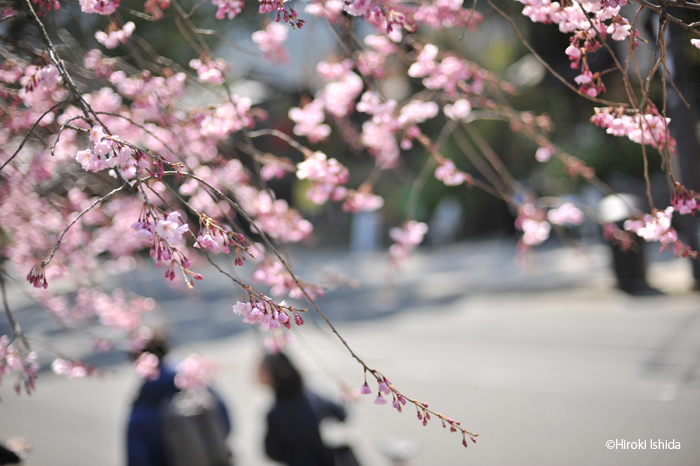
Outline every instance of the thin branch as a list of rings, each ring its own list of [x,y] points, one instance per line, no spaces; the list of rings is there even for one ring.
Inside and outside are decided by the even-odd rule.
[[[13,337],[11,343],[15,338],[20,338],[25,345],[29,348],[29,345],[24,336],[21,327],[19,323],[14,317],[10,309],[7,299],[7,293],[5,285],[4,275],[5,275],[4,269],[0,265],[0,287],[2,291],[2,295],[5,312],[7,316],[9,322],[13,330]]]
[[[29,15],[25,13],[16,13],[18,14],[10,15],[0,19],[0,23],[2,23],[6,21],[9,21],[18,18],[25,18],[29,17]]]
[[[308,157],[314,153],[311,150],[299,143],[297,141],[281,131],[274,129],[262,129],[260,130],[252,131],[247,133],[250,139],[257,138],[262,136],[269,135],[274,136],[286,142],[291,146],[299,151],[306,157]]]
[[[57,108],[69,102],[76,100],[75,97],[71,99],[67,99],[57,103],[43,113],[34,123],[20,144],[18,148],[11,157],[0,166],[0,172],[17,156],[22,149],[29,138],[43,118],[51,112]]]
[[[650,9],[660,15],[678,24],[685,29],[691,31],[700,32],[697,28],[700,26],[700,22],[695,22],[690,24],[690,25],[675,17],[667,13],[663,7],[656,5],[652,3],[647,0],[634,0],[639,4],[644,7]]]
[[[63,238],[70,228],[76,224],[85,214],[91,210],[100,203],[104,201],[113,195],[125,188],[126,186],[123,184],[117,188],[116,188],[104,196],[96,200],[88,207],[82,211],[80,213],[63,231],[59,237],[48,257],[46,260],[42,261],[42,265],[45,267],[50,263],[60,245]]]

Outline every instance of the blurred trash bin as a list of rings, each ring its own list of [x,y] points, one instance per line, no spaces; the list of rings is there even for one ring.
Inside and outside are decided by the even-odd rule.
[[[646,279],[646,258],[643,240],[636,235],[631,235],[637,247],[623,250],[618,244],[610,243],[613,255],[613,268],[616,276],[619,289],[633,295],[649,294],[658,292],[650,287]],[[633,215],[641,210],[642,200],[638,197],[631,194],[621,193],[607,196],[598,203],[597,208],[599,219],[602,224],[613,223],[619,228],[624,230],[624,222]]]

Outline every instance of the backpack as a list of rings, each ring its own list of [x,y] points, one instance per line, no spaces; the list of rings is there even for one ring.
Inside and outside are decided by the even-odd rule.
[[[231,464],[231,453],[226,444],[227,431],[220,402],[209,389],[192,389],[179,392],[163,405],[161,409],[163,428],[163,438],[166,455],[170,466],[227,466]]]

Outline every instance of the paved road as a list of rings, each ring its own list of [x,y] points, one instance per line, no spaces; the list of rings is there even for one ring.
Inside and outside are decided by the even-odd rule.
[[[697,465],[700,457],[700,305],[697,294],[683,291],[689,286],[689,267],[681,261],[655,262],[650,271],[651,282],[667,294],[636,299],[614,290],[605,247],[592,246],[587,257],[557,247],[540,253],[540,270],[528,276],[512,266],[513,244],[493,241],[459,245],[419,254],[394,281],[394,286],[386,289],[383,258],[373,255],[355,256],[315,253],[310,262],[362,279],[359,289],[332,292],[320,302],[336,322],[339,330],[368,362],[384,371],[405,394],[422,400],[480,434],[479,443],[464,450],[458,437],[433,422],[424,428],[409,409],[400,415],[389,407],[372,405],[370,396],[349,407],[351,418],[347,425],[325,425],[324,433],[330,442],[349,438],[365,466],[383,466],[391,464],[379,451],[393,440],[409,441],[421,449],[411,463],[415,466],[470,464],[491,465]],[[113,369],[103,380],[68,381],[43,372],[37,393],[30,398],[12,394],[9,379],[0,388],[0,438],[21,434],[30,438],[35,447],[27,465],[123,465],[123,430],[129,402],[139,383],[117,352],[97,360]],[[219,278],[205,280],[196,295],[184,296],[161,285],[150,272],[119,278],[124,286],[148,288],[158,296],[182,335],[183,353],[201,349],[223,363],[228,369],[219,382],[219,390],[232,407],[236,424],[232,444],[241,465],[267,465],[261,447],[264,428],[261,422],[272,398],[254,381],[254,369],[259,354],[259,337],[234,319],[229,311],[233,297]],[[329,397],[336,397],[335,377],[359,387],[363,374],[326,330],[308,323],[298,335],[293,353],[311,388]],[[81,335],[63,336],[14,292],[11,303],[34,334],[53,335],[56,343],[78,355],[87,350]],[[606,449],[607,440],[646,441],[646,449]],[[651,441],[678,441],[681,450],[651,450]],[[299,267],[310,278],[319,273],[301,261]]]

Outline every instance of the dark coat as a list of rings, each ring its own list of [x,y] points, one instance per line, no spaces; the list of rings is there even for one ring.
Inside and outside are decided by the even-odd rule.
[[[297,395],[278,397],[274,406],[267,416],[268,430],[265,441],[266,452],[270,458],[290,466],[335,466],[331,451],[323,444],[319,431],[319,420],[307,396],[303,393],[298,393]]]

